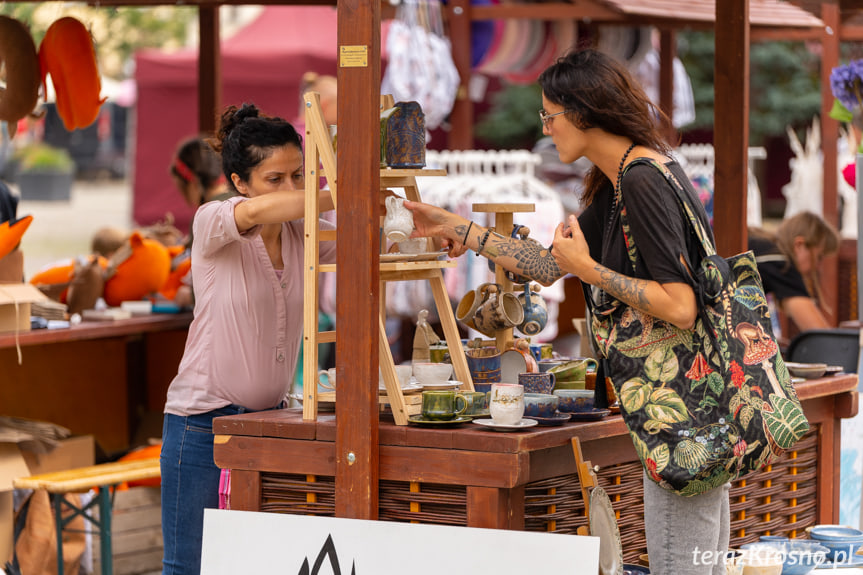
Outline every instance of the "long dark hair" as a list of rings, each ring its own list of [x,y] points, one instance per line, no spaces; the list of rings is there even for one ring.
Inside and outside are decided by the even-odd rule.
[[[667,154],[672,150],[665,134],[671,133],[672,127],[670,119],[652,103],[640,85],[623,65],[608,55],[592,49],[585,49],[572,52],[560,58],[541,74],[538,81],[547,100],[565,108],[567,119],[580,129],[599,128],[607,132],[626,137],[636,144]],[[595,165],[586,177],[582,200],[585,205],[589,204],[597,192],[609,179]]]
[[[215,151],[221,154],[223,171],[230,186],[236,190],[230,175],[236,173],[242,181],[248,182],[252,170],[265,159],[271,156],[274,150],[289,145],[294,145],[302,151],[302,139],[294,127],[281,117],[271,117],[264,114],[253,104],[246,103],[240,108],[231,105],[223,112],[216,138],[209,142]]]

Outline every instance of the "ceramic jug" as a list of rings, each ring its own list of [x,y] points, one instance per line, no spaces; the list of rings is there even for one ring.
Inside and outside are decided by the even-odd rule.
[[[413,228],[413,215],[408,209],[404,207],[404,199],[394,196],[390,196],[385,199],[387,212],[383,224],[384,233],[390,241],[397,242],[402,242],[408,239],[412,232]]]
[[[519,331],[528,336],[532,336],[537,334],[543,330],[547,323],[548,319],[547,305],[544,299],[538,292],[541,287],[537,284],[533,284],[525,283],[523,287],[523,293],[517,297],[524,311],[524,319],[518,326]]]

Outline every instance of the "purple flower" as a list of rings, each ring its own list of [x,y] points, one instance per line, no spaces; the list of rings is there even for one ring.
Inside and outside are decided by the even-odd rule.
[[[859,106],[863,107],[863,101],[860,100],[863,95],[863,60],[855,60],[844,66],[840,66],[833,68],[830,78],[830,83],[833,96],[837,99],[849,110],[853,110]]]

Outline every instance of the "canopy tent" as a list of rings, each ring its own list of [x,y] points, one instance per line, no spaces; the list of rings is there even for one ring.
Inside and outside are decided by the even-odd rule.
[[[222,101],[225,106],[252,102],[268,114],[281,116],[293,122],[299,111],[301,77],[307,70],[336,76],[337,10],[331,6],[266,6],[257,19],[221,43]],[[169,169],[173,153],[181,141],[197,134],[197,69],[198,49],[194,48],[173,53],[145,49],[136,55],[137,109],[133,194],[133,220],[139,225],[148,225],[173,214],[177,227],[186,232],[194,210],[186,205],[171,179]],[[382,46],[385,45],[387,26],[382,26]]]

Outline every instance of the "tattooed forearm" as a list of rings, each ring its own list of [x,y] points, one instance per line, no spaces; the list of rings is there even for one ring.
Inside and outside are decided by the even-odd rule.
[[[506,238],[495,233],[488,241],[483,253],[504,267],[538,282],[544,285],[548,285],[560,278],[563,274],[549,250],[531,238],[524,239]]]
[[[648,283],[647,281],[629,277],[613,271],[601,265],[596,265],[594,268],[600,275],[599,287],[613,296],[643,311],[649,312],[650,308],[650,303],[647,297],[646,290]]]
[[[461,241],[467,241],[466,233],[468,232],[468,225],[458,225],[454,227],[455,234],[456,232],[457,238]]]

